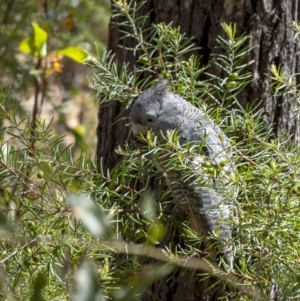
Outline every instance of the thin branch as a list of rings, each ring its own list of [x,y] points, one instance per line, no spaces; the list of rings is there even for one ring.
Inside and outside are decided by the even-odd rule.
[[[26,243],[22,246],[18,248],[17,248],[9,255],[2,260],[1,259],[0,263],[3,264],[9,259],[30,245],[37,241],[37,238],[35,238]]]

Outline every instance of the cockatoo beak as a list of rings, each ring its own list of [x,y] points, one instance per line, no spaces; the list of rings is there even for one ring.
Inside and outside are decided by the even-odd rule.
[[[138,135],[143,134],[147,133],[148,128],[145,126],[143,126],[132,121],[132,128],[133,134],[136,136],[140,136]]]

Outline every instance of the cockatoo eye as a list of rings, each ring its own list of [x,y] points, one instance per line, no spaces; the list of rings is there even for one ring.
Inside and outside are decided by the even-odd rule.
[[[148,119],[147,117],[147,122],[153,122],[153,120],[150,116]]]

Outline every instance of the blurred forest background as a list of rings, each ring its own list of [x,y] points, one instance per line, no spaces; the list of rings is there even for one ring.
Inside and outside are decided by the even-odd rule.
[[[66,135],[65,144],[74,144],[74,153],[82,149],[89,153],[95,150],[96,145],[97,105],[88,86],[87,76],[91,73],[91,69],[69,58],[55,54],[58,49],[75,46],[83,49],[94,55],[97,50],[101,50],[107,44],[108,26],[110,15],[110,2],[106,0],[75,0],[63,1],[57,0],[53,1],[41,0],[2,0],[0,5],[0,82],[5,91],[10,90],[13,96],[19,99],[19,114],[26,116],[33,113],[35,97],[40,85],[36,83],[38,68],[47,68],[42,91],[39,91],[39,97],[43,98],[40,110],[41,116],[48,122],[52,121],[52,126],[58,135]],[[47,46],[47,53],[42,62],[35,56],[21,52],[19,47],[22,41],[31,35],[33,30],[32,25],[33,21],[48,33]]]
[[[187,1],[137,1],[113,0],[113,23],[109,29],[110,0],[0,0],[0,300],[90,300],[175,300],[215,300],[298,300],[300,293],[300,219],[299,189],[300,161],[299,132],[300,100],[299,69],[299,46],[300,26],[295,20],[299,20],[296,1],[278,1],[275,9],[266,10],[265,1],[223,1],[226,10],[214,0],[201,2],[201,8],[189,7],[194,19],[184,12]],[[202,109],[221,127],[231,140],[236,170],[230,177],[231,186],[236,187],[234,194],[223,194],[238,205],[238,220],[232,219],[231,224],[238,229],[235,252],[238,263],[235,270],[223,271],[208,264],[204,260],[210,253],[201,249],[204,240],[190,228],[186,217],[173,209],[173,201],[163,176],[157,172],[154,162],[160,154],[171,153],[171,167],[194,177],[199,175],[182,160],[185,154],[194,155],[191,148],[179,147],[174,137],[161,147],[152,142],[149,135],[142,149],[133,149],[128,138],[128,108],[141,92],[156,81],[160,73],[168,79],[175,92]],[[220,166],[212,164],[209,158],[205,159],[202,177],[212,179],[220,173]],[[107,43],[109,51],[103,51]],[[99,125],[97,130],[99,104]],[[156,155],[149,161],[149,155]]]

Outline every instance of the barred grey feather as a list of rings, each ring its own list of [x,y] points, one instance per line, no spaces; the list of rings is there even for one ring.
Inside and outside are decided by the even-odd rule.
[[[134,104],[130,115],[133,133],[137,135],[152,130],[157,137],[165,136],[168,131],[177,130],[180,144],[185,145],[186,143],[203,144],[201,153],[185,158],[186,166],[194,172],[186,177],[183,170],[175,170],[167,166],[167,160],[156,160],[157,167],[164,172],[167,179],[167,183],[173,195],[175,204],[187,215],[192,228],[200,235],[205,238],[213,235],[220,238],[221,246],[228,262],[232,267],[233,261],[233,256],[231,252],[232,228],[229,221],[234,212],[234,201],[221,196],[229,184],[228,174],[235,169],[230,161],[231,153],[229,140],[222,130],[209,119],[203,111],[187,102],[179,96],[168,91],[168,81],[160,80],[156,85],[146,90]],[[206,156],[215,164],[225,162],[219,175],[215,177],[206,177],[202,163]],[[212,240],[206,240],[206,244],[213,244]],[[204,179],[205,183],[203,181],[199,182],[199,178]]]

